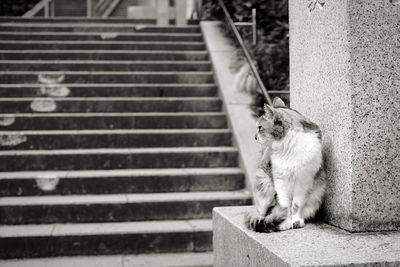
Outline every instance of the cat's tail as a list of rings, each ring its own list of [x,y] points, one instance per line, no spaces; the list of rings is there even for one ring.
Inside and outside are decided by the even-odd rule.
[[[280,223],[286,219],[287,217],[288,212],[286,208],[282,208],[279,204],[276,204],[270,211],[270,213],[266,216],[261,216],[257,214],[247,214],[245,217],[245,224],[249,229],[254,231],[257,232],[265,232],[267,233],[279,231],[278,227]]]

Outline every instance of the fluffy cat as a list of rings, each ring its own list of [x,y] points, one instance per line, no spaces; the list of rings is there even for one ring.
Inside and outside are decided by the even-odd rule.
[[[255,138],[263,147],[263,152],[258,169],[253,189],[253,194],[258,214],[249,214],[246,218],[246,223],[249,228],[258,232],[280,231],[304,227],[305,221],[314,217],[322,203],[326,187],[321,140],[321,132],[318,126],[293,109],[288,108],[280,98],[275,98],[272,106],[264,105],[265,114],[257,120],[257,132]]]

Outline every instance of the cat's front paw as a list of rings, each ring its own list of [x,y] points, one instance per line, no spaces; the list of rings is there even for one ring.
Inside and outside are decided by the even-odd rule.
[[[293,227],[293,229],[303,228],[305,226],[305,222],[304,219],[300,219],[296,221],[295,221],[292,223]]]
[[[265,224],[264,219],[266,218],[262,216],[257,214],[247,214],[245,218],[245,223],[248,229],[252,230],[256,232],[263,232],[264,227],[265,229]]]
[[[294,229],[303,228],[305,226],[305,222],[304,219],[300,219],[293,221],[289,219],[288,219],[279,224],[278,229],[281,231],[289,230],[290,229]]]

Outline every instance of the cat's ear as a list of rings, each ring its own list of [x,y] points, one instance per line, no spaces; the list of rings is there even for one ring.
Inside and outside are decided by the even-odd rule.
[[[272,118],[274,114],[273,108],[270,106],[266,104],[264,104],[264,112],[265,112],[264,116],[266,116],[270,118]]]
[[[275,97],[273,101],[273,107],[275,108],[286,107],[285,103],[284,102],[281,98],[277,97]]]

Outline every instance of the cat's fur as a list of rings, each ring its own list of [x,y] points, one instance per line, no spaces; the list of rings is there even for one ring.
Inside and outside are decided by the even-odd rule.
[[[321,131],[317,125],[296,111],[285,106],[284,102],[279,98],[274,98],[273,107],[264,105],[265,114],[257,120],[257,132],[255,138],[263,147],[263,152],[256,175],[253,191],[254,200],[259,214],[249,214],[246,218],[246,223],[250,229],[260,232],[267,232],[285,230],[303,227],[306,220],[310,219],[315,216],[322,203],[326,187],[321,140]]]

